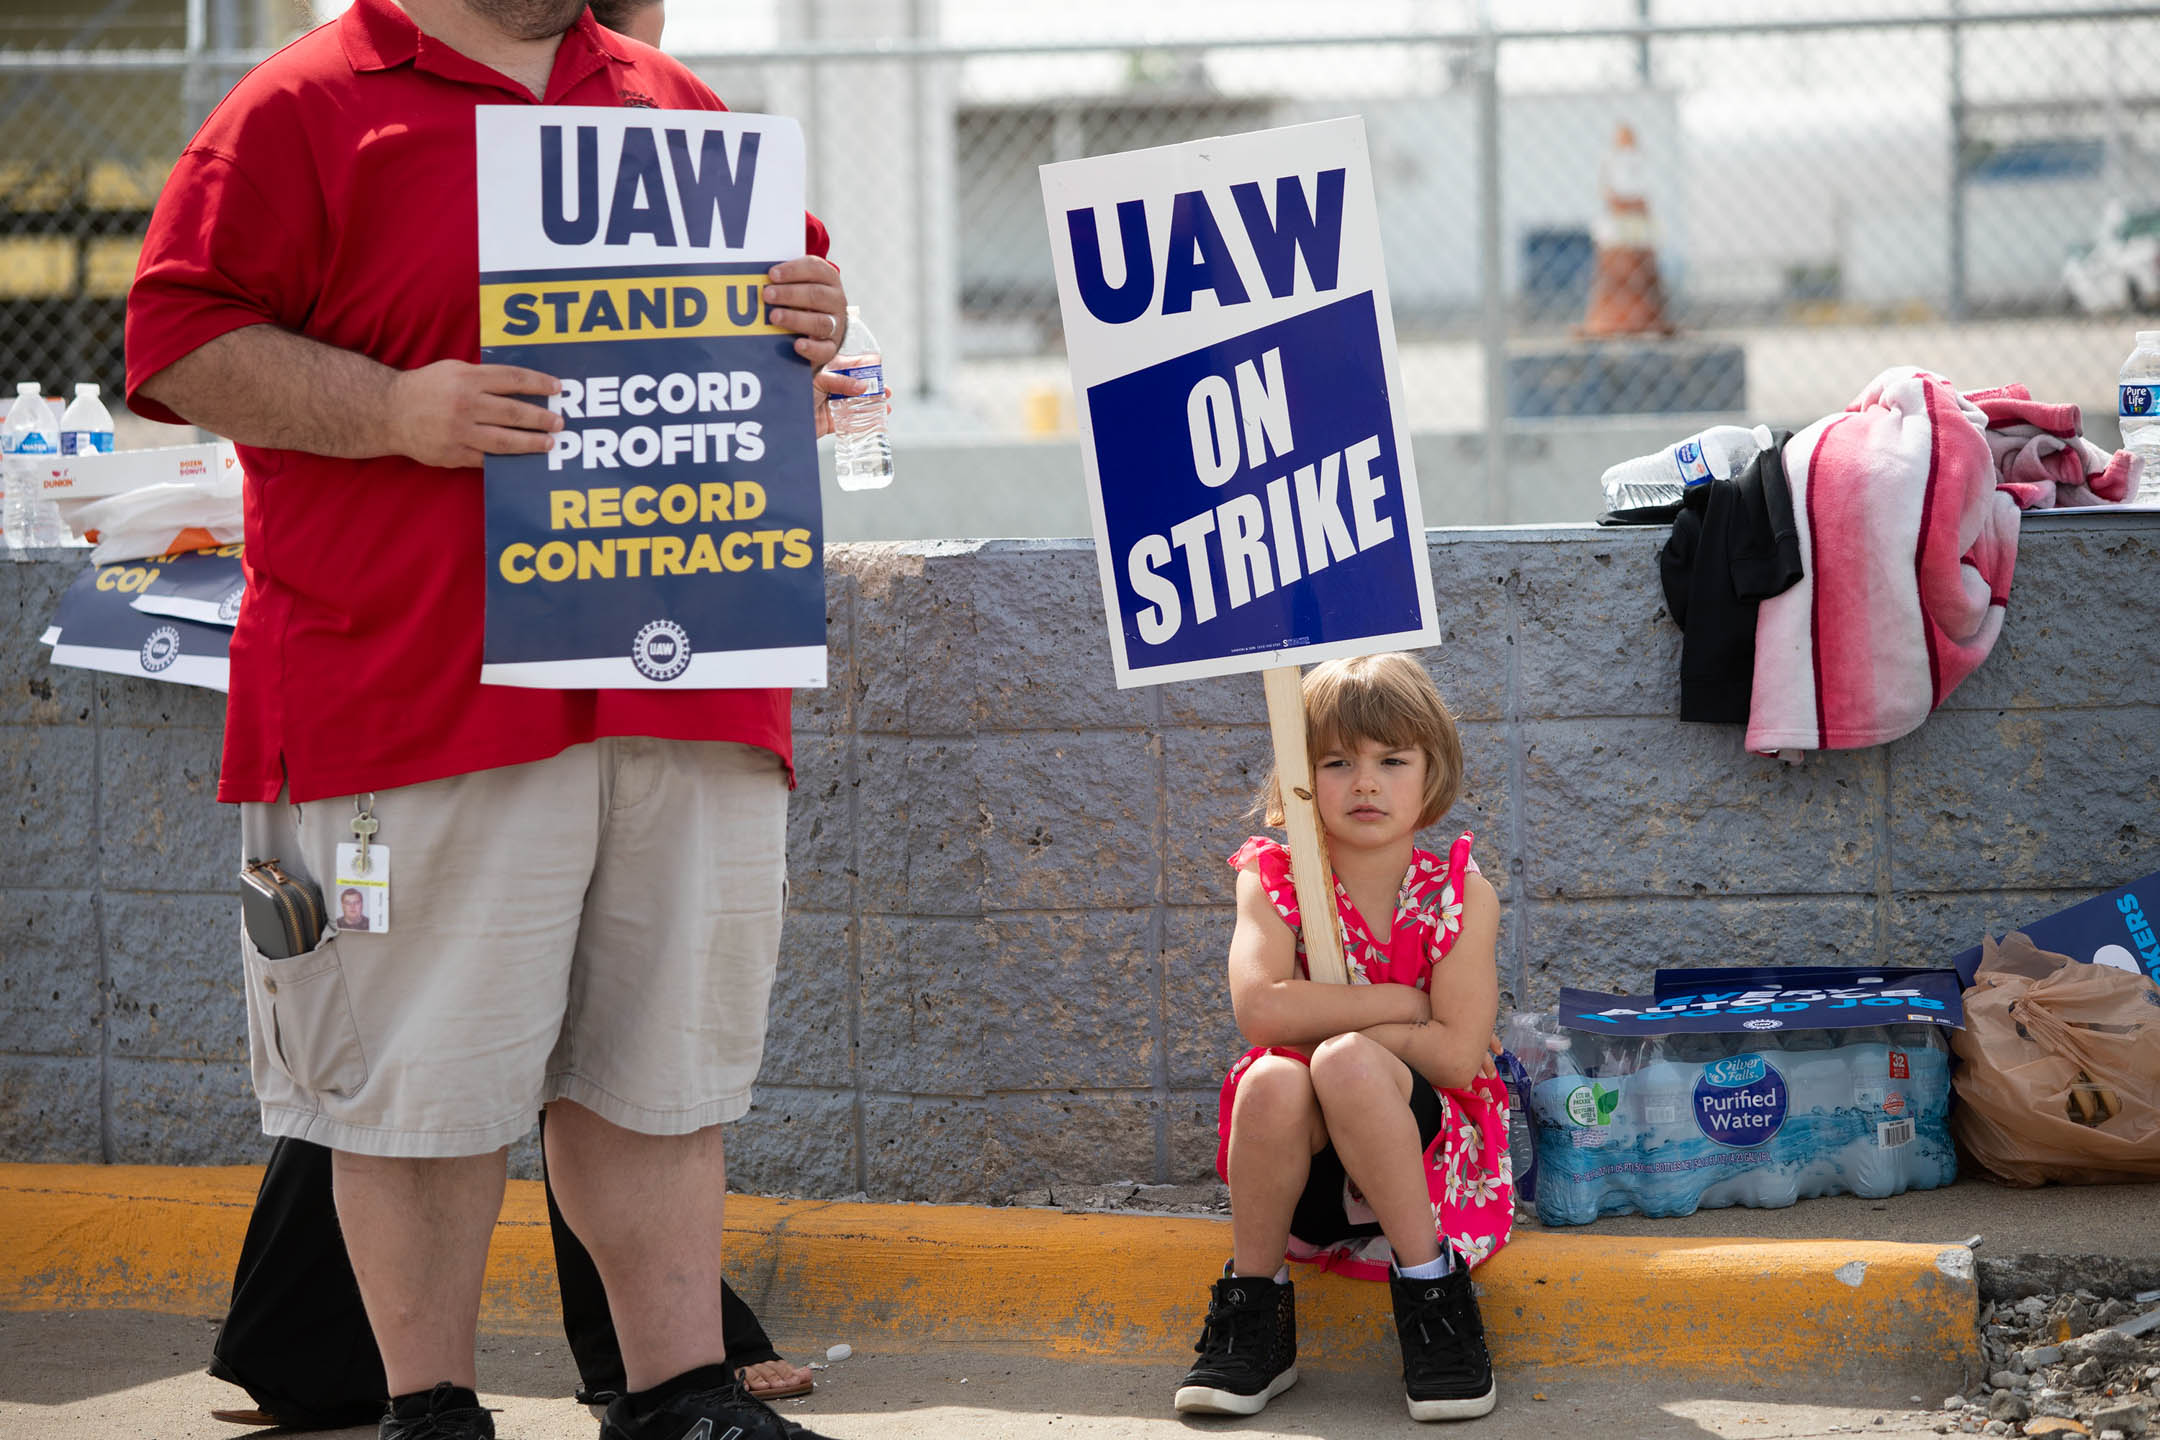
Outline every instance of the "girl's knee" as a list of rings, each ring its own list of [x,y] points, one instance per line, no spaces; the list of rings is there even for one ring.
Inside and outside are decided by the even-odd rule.
[[[1313,1053],[1311,1066],[1313,1087],[1322,1097],[1385,1088],[1393,1092],[1397,1087],[1397,1073],[1402,1064],[1384,1046],[1362,1034],[1353,1032],[1334,1037],[1320,1044]]]
[[[1317,1108],[1312,1077],[1306,1066],[1282,1056],[1266,1056],[1256,1062],[1238,1084],[1232,1111],[1233,1134],[1243,1127],[1285,1128],[1308,1121]]]

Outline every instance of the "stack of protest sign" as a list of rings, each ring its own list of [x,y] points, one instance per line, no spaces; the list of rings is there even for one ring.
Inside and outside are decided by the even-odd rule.
[[[1044,166],[1041,176],[1078,414],[1115,675],[1121,687],[1264,670],[1296,876],[1328,873],[1310,797],[1298,665],[1438,642],[1423,520],[1407,429],[1363,123],[1352,118]],[[1341,978],[1332,925],[1306,927],[1313,978]]]
[[[486,106],[476,111],[480,152],[491,157],[479,187],[482,351],[486,362],[526,367],[562,381],[547,402],[566,422],[546,454],[487,457],[485,497],[487,586],[482,683],[553,688],[822,687],[826,673],[822,531],[810,368],[764,309],[765,272],[803,250],[803,138],[793,120],[723,112]]]
[[[214,549],[94,566],[82,572],[62,597],[53,622],[42,638],[55,665],[91,669],[225,691],[228,687],[228,646],[245,590],[240,544]]]

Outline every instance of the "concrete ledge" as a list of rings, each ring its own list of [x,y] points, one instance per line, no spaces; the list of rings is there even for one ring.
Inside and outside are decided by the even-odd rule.
[[[1880,1387],[1893,1375],[1932,1394],[1961,1390],[1977,1366],[1977,1289],[1970,1252],[1954,1244],[1634,1237],[1528,1232],[1477,1273],[1496,1360],[1504,1371],[1652,1369],[1732,1384],[1795,1386],[1837,1381]],[[908,1352],[950,1347],[1175,1365],[1188,1355],[1205,1287],[1229,1249],[1225,1220],[943,1206],[857,1204],[736,1197],[729,1205],[729,1274],[777,1336],[842,1336],[859,1347]],[[0,1165],[0,1309],[113,1308],[211,1315],[221,1312],[260,1170],[249,1167],[197,1168]],[[560,1315],[540,1185],[513,1181],[491,1255],[483,1324],[507,1333],[553,1333]],[[1387,1368],[1396,1358],[1386,1300],[1371,1284],[1300,1273],[1300,1361],[1323,1368]]]

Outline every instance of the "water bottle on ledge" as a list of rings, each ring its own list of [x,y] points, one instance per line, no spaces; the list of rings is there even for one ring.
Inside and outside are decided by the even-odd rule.
[[[1741,473],[1772,440],[1768,427],[1714,426],[1657,452],[1612,466],[1603,475],[1601,481],[1607,509],[1616,511],[1680,503],[1687,488],[1713,480],[1728,480]]]
[[[43,497],[40,472],[59,452],[59,432],[52,413],[42,397],[37,381],[23,381],[0,429],[0,467],[4,467],[4,506],[0,506],[0,528],[5,528],[7,545],[12,551],[28,547],[52,547],[67,543],[68,533],[54,502]]]
[[[885,424],[887,394],[882,375],[881,347],[859,315],[859,307],[847,307],[847,324],[836,354],[827,368],[831,373],[870,382],[867,392],[851,396],[834,395],[827,398],[835,444],[835,475],[842,490],[862,490],[886,487],[892,480],[891,452]]]
[[[101,386],[95,383],[83,382],[74,386],[74,399],[67,407],[59,423],[61,454],[111,453],[115,446],[115,427],[111,416],[101,399]]]
[[[2136,504],[2160,504],[2160,330],[2138,330],[2135,345],[2119,371],[2118,416],[2122,447],[2144,462],[2139,486],[2132,499]]]

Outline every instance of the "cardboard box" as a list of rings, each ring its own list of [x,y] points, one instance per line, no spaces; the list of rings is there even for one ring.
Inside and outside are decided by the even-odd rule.
[[[237,487],[243,478],[236,452],[230,442],[214,442],[133,450],[46,457],[39,465],[40,485],[45,498],[61,501],[86,500],[130,491],[154,484],[188,484],[216,488]]]
[[[2160,880],[2160,871],[2033,923],[2016,925],[2043,951],[2066,955],[2079,962],[2102,964],[2160,981]],[[1962,983],[1969,988],[1983,952],[1977,945],[1957,955],[1953,962]]]

